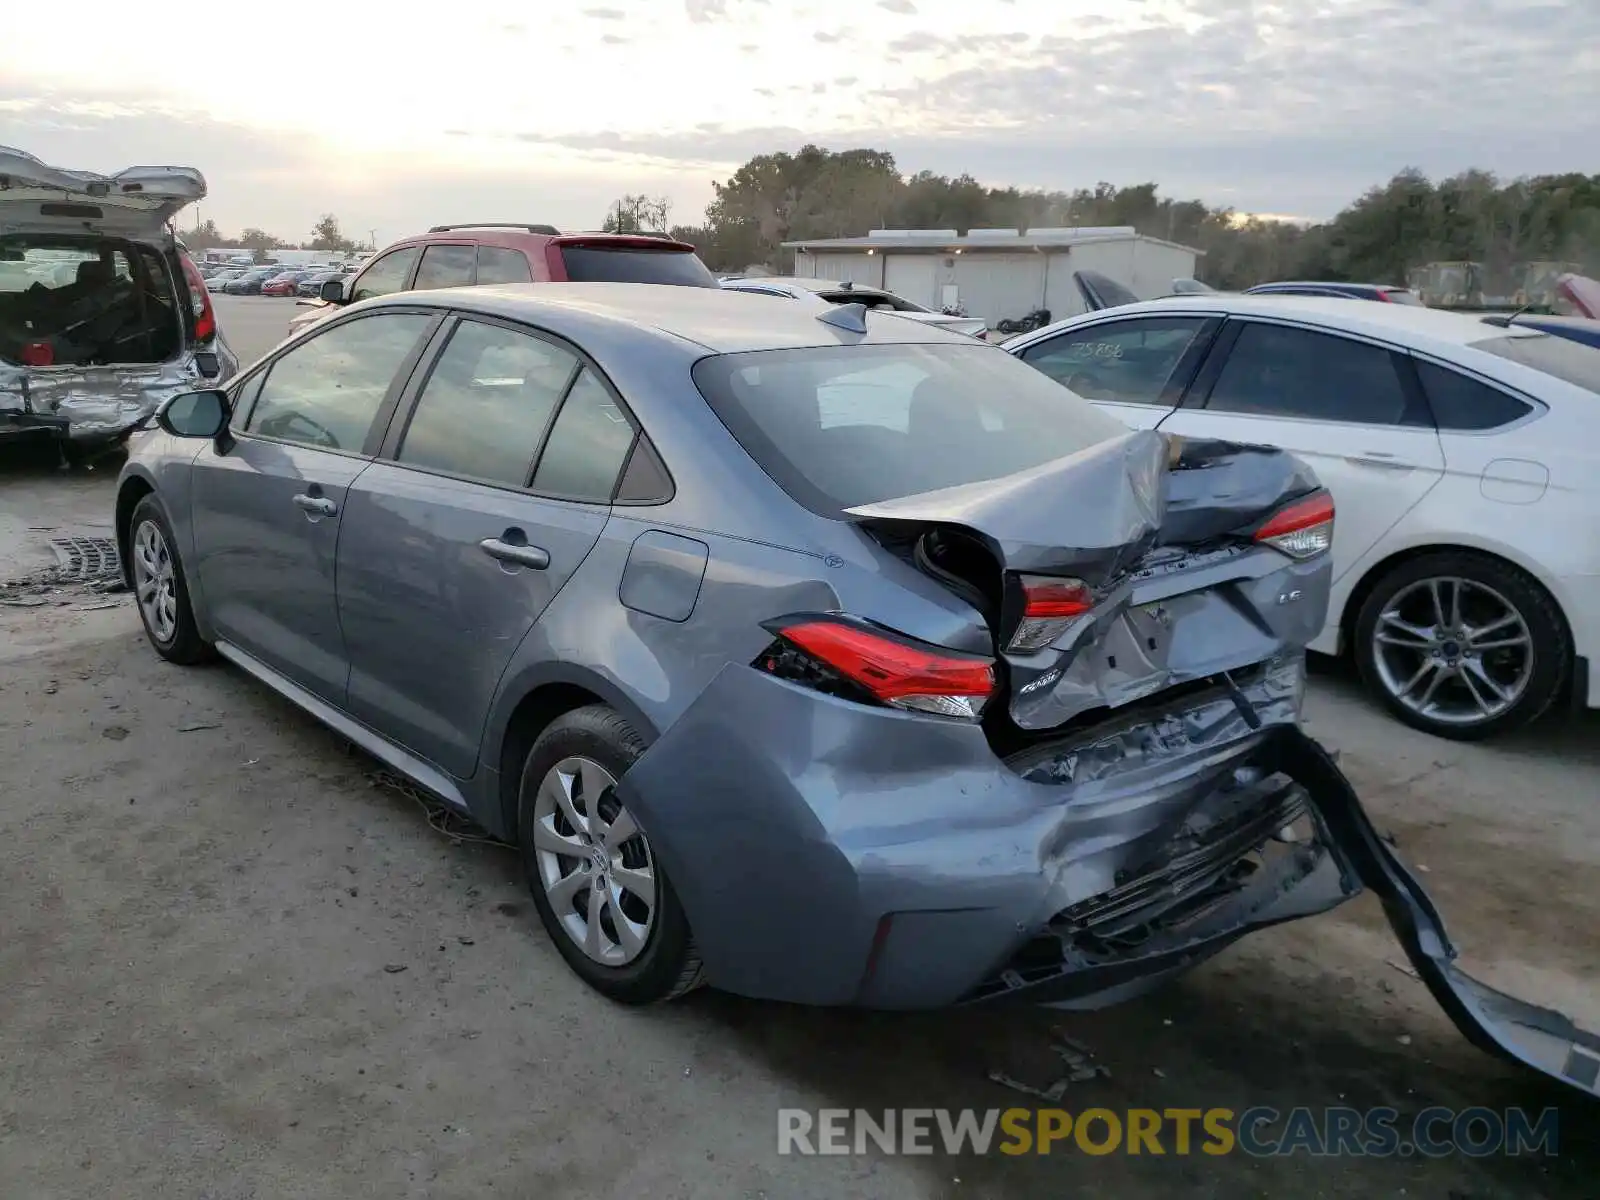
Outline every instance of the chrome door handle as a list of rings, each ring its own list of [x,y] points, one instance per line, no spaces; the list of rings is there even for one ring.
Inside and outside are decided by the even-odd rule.
[[[337,513],[338,509],[336,504],[329,498],[304,494],[297,494],[291,498],[294,504],[308,514],[320,516],[331,516]]]
[[[530,545],[509,543],[496,538],[489,538],[478,542],[481,549],[492,558],[500,562],[537,570],[545,570],[550,564],[550,556],[544,549]]]

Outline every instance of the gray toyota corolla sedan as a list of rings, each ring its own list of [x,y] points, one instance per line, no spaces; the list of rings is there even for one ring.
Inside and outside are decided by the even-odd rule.
[[[220,654],[520,849],[542,922],[574,972],[621,1002],[659,1001],[705,982],[752,997],[901,1008],[1019,999],[1087,1007],[1124,998],[1190,967],[1254,928],[1331,908],[1367,885],[1380,893],[1407,952],[1469,1036],[1550,1071],[1594,1047],[1550,1014],[1487,992],[1459,974],[1432,904],[1371,826],[1334,762],[1298,730],[1305,642],[1323,625],[1334,509],[1304,465],[1280,451],[1130,431],[996,347],[849,305],[817,312],[790,302],[704,289],[607,284],[463,289],[396,295],[356,305],[279,347],[221,391],[177,396],[134,441],[117,497],[116,527],[151,645],[177,664]]]

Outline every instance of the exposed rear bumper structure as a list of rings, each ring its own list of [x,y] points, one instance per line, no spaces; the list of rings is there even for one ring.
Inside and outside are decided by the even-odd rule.
[[[1423,982],[1463,1035],[1480,1048],[1518,1062],[1590,1095],[1600,1096],[1600,1036],[1580,1028],[1561,1013],[1522,1001],[1473,979],[1454,964],[1457,953],[1440,915],[1418,880],[1374,829],[1351,785],[1326,751],[1297,728],[1275,730],[1262,749],[1268,760],[1306,788],[1338,854],[1350,871],[1379,897],[1390,924]]]
[[[1559,1015],[1487,989],[1454,967],[1455,951],[1429,898],[1375,831],[1333,759],[1297,728],[1302,662],[1290,657],[1233,686],[1198,689],[1001,763],[977,726],[857,706],[744,667],[728,666],[620,781],[619,796],[649,830],[658,857],[676,884],[712,984],[745,995],[804,1003],[906,1009],[1016,1001],[1089,1008],[1122,1001],[1185,971],[1255,929],[1328,910],[1369,887],[1377,894],[1418,974],[1470,1041],[1599,1095],[1600,1041]]]

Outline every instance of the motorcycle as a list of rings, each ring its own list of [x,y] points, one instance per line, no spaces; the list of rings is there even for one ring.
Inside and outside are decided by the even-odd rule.
[[[1003,334],[1014,334],[1027,332],[1044,327],[1052,322],[1050,310],[1043,308],[1038,308],[1017,319],[1005,318],[998,321],[997,330]]]

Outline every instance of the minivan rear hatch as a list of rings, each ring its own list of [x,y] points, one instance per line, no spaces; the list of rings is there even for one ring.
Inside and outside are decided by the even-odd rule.
[[[171,166],[134,166],[110,176],[49,166],[31,154],[10,147],[0,147],[0,232],[89,232],[149,240],[164,238],[166,226],[181,209],[204,198],[208,190],[202,174],[194,168]]]

